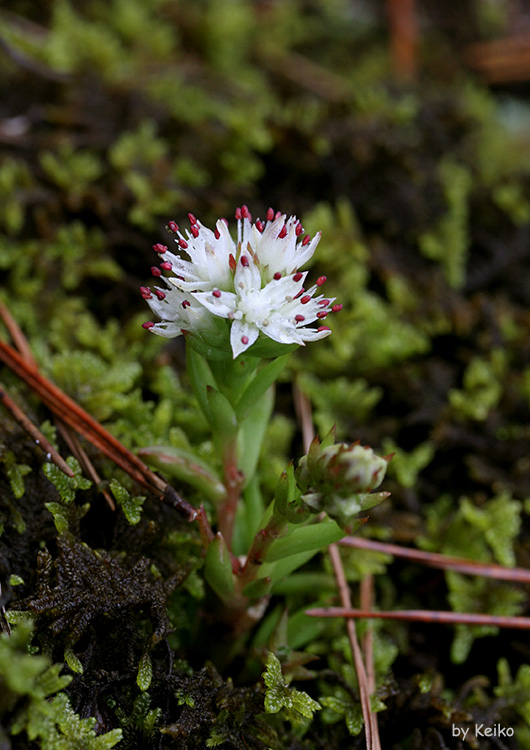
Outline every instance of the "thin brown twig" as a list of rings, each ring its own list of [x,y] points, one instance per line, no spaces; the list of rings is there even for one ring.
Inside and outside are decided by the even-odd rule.
[[[440,624],[456,624],[500,627],[526,630],[530,630],[530,617],[506,616],[477,613],[464,613],[444,611],[422,610],[369,611],[343,606],[344,607],[311,608],[305,611],[306,615],[315,617],[338,618],[342,617],[351,622],[355,619],[390,619]]]
[[[315,434],[311,410],[311,403],[308,397],[302,390],[295,381],[293,385],[293,395],[295,410],[302,432],[304,451],[307,453],[314,438]]]
[[[342,546],[346,546],[384,553],[397,557],[412,560],[424,565],[440,569],[450,569],[463,574],[474,575],[521,583],[530,583],[530,570],[522,568],[509,568],[493,563],[482,563],[477,561],[447,556],[442,554],[423,551],[392,544],[379,542],[359,537],[346,537],[337,543]]]
[[[346,623],[347,631],[353,655],[358,682],[363,718],[364,718],[367,750],[380,750],[380,743],[378,730],[377,717],[371,708],[370,699],[370,691],[366,671],[356,633],[355,625],[353,619],[347,618]],[[336,544],[332,544],[327,548],[334,570],[344,611],[351,611],[351,602],[349,589],[343,567],[339,549]]]
[[[65,474],[70,477],[75,477],[74,473],[52,444],[47,439],[42,433],[31,421],[24,412],[11,398],[7,393],[4,386],[0,385],[0,402],[4,407],[24,430],[28,433],[37,446],[41,449],[46,456],[47,460],[51,461]]]
[[[368,624],[362,643],[369,691],[371,695],[375,690],[375,671],[373,647],[373,630],[370,623]],[[372,611],[374,602],[374,582],[373,575],[365,575],[360,582],[360,601],[361,609],[365,611]]]

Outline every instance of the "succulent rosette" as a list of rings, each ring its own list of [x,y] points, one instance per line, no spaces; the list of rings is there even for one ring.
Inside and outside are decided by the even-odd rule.
[[[218,220],[214,232],[189,213],[190,227],[183,233],[175,222],[170,222],[167,229],[175,235],[176,253],[160,243],[154,246],[162,262],[152,268],[153,275],[164,282],[165,287],[141,288],[142,294],[160,321],[144,323],[144,327],[156,334],[170,338],[185,334],[195,335],[215,347],[228,347],[234,359],[249,349],[260,338],[266,338],[281,345],[300,345],[326,337],[332,332],[323,322],[330,312],[338,312],[343,306],[319,292],[326,279],[323,275],[308,290],[304,286],[308,272],[299,270],[312,257],[320,239],[320,232],[312,238],[306,234],[297,218],[269,210],[264,222],[257,220],[253,223],[247,206],[236,210],[237,240],[232,239],[227,222],[223,219]]]

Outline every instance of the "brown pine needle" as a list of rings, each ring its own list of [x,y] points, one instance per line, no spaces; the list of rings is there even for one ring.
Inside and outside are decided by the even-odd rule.
[[[337,544],[345,546],[385,553],[397,557],[412,560],[429,567],[454,570],[463,574],[475,575],[521,583],[530,583],[530,570],[522,568],[510,568],[494,563],[484,563],[463,558],[458,558],[436,553],[428,552],[387,543],[383,543],[359,537],[346,537]]]
[[[4,342],[0,340],[0,357],[39,397],[52,412],[104,453],[142,486],[158,495],[161,499],[171,505],[190,522],[197,518],[197,510],[179,496],[167,481],[152,471],[135,455],[126,448],[98,422],[73,400],[38,372],[14,349]]]
[[[47,459],[52,462],[65,474],[70,477],[75,477],[74,473],[55,448],[32,422],[23,411],[10,397],[7,393],[4,387],[0,384],[0,402],[17,422],[30,436],[35,443],[44,453]]]
[[[369,692],[373,694],[376,686],[373,641],[373,631],[371,626],[367,628],[362,641],[363,651],[366,668]],[[361,608],[365,611],[372,611],[374,602],[374,580],[373,575],[365,575],[360,582],[360,600]]]
[[[474,613],[461,613],[445,611],[415,610],[375,611],[368,611],[345,607],[330,607],[326,608],[312,608],[305,611],[306,615],[314,617],[337,618],[347,618],[349,622],[353,619],[390,619],[431,623],[472,625],[483,626],[494,626],[503,628],[524,629],[530,629],[530,617],[503,616]]]

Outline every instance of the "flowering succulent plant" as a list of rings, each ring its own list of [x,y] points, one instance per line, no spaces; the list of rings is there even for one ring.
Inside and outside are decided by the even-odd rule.
[[[313,255],[321,236],[320,232],[311,239],[295,216],[289,217],[269,208],[265,221],[258,220],[253,223],[248,208],[244,206],[236,210],[237,228],[237,242],[232,238],[226,221],[219,218],[214,231],[206,227],[193,215],[189,213],[190,227],[184,234],[175,222],[170,222],[167,229],[176,236],[177,251],[173,252],[162,243],[153,246],[163,262],[152,268],[152,273],[166,284],[164,288],[156,287],[154,293],[142,286],[142,294],[155,314],[161,319],[159,323],[145,322],[144,327],[161,336],[173,337],[188,333],[201,338],[216,348],[223,348],[223,328],[218,323],[223,319],[229,322],[229,343],[233,358],[247,351],[261,335],[281,345],[290,344],[300,345],[326,337],[332,332],[323,322],[329,312],[338,312],[343,306],[318,293],[327,279],[322,275],[310,289],[304,289],[307,272],[299,270]],[[173,275],[166,277],[161,271],[170,271]],[[189,259],[182,258],[181,252],[185,252]],[[311,327],[315,322],[321,325]]]
[[[243,630],[252,620],[251,612],[258,612],[277,581],[329,543],[337,540],[361,523],[354,516],[385,498],[388,493],[369,493],[384,477],[387,461],[361,445],[334,444],[334,433],[315,441],[295,472],[291,463],[278,480],[274,498],[263,499],[257,469],[260,450],[273,407],[274,384],[286,364],[290,349],[330,336],[331,329],[322,323],[329,313],[338,312],[342,306],[320,292],[326,278],[322,275],[306,290],[307,271],[300,270],[312,257],[321,237],[319,232],[311,240],[296,217],[268,210],[265,221],[253,221],[246,205],[236,210],[237,238],[232,239],[226,220],[219,220],[213,232],[189,213],[190,227],[183,233],[174,221],[167,224],[178,248],[173,252],[164,244],[153,245],[162,262],[151,271],[166,286],[140,290],[160,322],[144,322],[144,328],[167,338],[185,335],[188,373],[194,393],[212,432],[215,460],[211,465],[176,447],[157,446],[142,450],[143,455],[161,463],[212,503],[216,534],[202,508],[198,515],[203,541],[206,547],[204,572],[209,585],[233,615],[234,632]],[[323,511],[328,517],[324,522],[319,514]]]

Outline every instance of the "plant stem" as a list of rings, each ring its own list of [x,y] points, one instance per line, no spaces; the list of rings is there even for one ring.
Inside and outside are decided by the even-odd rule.
[[[274,512],[267,525],[256,533],[245,563],[238,578],[238,587],[240,591],[256,578],[261,565],[263,564],[266,553],[272,542],[280,536],[287,527],[287,521],[283,515]]]
[[[241,494],[244,478],[243,474],[238,470],[237,440],[235,438],[227,442],[223,447],[223,458],[224,484],[226,491],[226,499],[220,504],[218,514],[218,526],[229,548],[231,549],[235,518]]]

